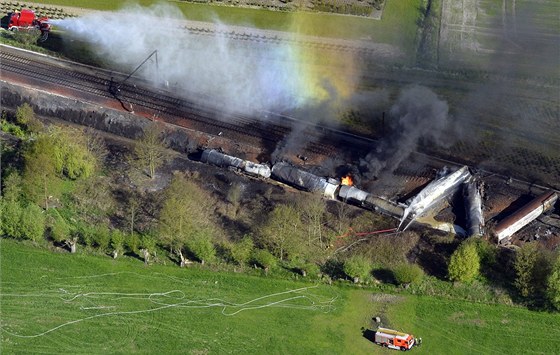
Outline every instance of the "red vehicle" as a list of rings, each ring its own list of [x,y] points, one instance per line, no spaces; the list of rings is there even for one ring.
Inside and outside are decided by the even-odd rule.
[[[374,338],[374,342],[380,345],[393,349],[406,351],[412,349],[414,345],[418,345],[421,343],[421,339],[415,339],[412,335],[394,330],[389,329],[385,328],[378,328],[375,334]]]
[[[46,17],[37,18],[34,11],[27,9],[23,9],[20,11],[15,11],[11,13],[9,22],[8,27],[9,30],[16,31],[21,30],[28,31],[34,29],[38,29],[41,33],[41,40],[43,41],[47,39],[51,27],[48,22],[48,18]]]

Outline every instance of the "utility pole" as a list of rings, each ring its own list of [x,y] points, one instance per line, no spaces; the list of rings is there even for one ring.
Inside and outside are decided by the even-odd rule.
[[[156,73],[158,73],[159,69],[158,59],[157,54],[158,50],[155,50],[134,69],[122,82],[118,83],[114,82],[112,76],[109,86],[109,91],[113,96],[117,96],[120,91],[120,89],[125,82],[135,73],[153,56],[155,56],[156,66]]]

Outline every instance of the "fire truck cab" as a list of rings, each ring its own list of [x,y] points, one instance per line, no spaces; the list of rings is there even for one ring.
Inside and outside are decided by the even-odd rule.
[[[27,30],[36,29],[40,30],[42,35],[45,40],[50,30],[50,25],[47,17],[37,18],[34,11],[27,9],[23,9],[20,11],[15,11],[11,13],[9,21],[8,28],[13,31],[22,30]]]
[[[35,16],[34,12],[31,10],[24,9],[20,11],[15,11],[11,14],[9,26],[10,30],[13,27],[29,27],[34,26]]]
[[[378,328],[375,334],[374,341],[376,343],[389,348],[403,351],[412,349],[415,344],[415,339],[412,335],[397,331],[385,328]]]

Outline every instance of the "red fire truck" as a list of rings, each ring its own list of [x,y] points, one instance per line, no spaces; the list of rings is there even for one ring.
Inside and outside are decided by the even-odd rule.
[[[389,348],[403,351],[412,349],[412,347],[421,343],[421,339],[415,339],[413,335],[385,328],[378,328],[376,332],[375,331],[374,342],[376,343]]]
[[[45,41],[51,28],[50,24],[48,22],[48,18],[46,17],[37,18],[34,11],[27,9],[23,9],[20,11],[16,11],[12,12],[9,20],[8,29],[14,31],[20,30],[27,31],[34,29],[40,30],[41,34],[41,40]]]

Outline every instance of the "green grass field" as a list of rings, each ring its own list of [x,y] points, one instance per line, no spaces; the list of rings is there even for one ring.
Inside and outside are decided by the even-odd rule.
[[[536,313],[520,308],[479,304],[407,295],[389,295],[347,287],[322,285],[239,274],[214,272],[193,267],[182,270],[175,266],[144,266],[139,260],[128,258],[113,260],[107,257],[58,253],[21,244],[12,240],[0,239],[1,274],[0,317],[2,324],[0,352],[4,354],[19,353],[149,353],[332,354],[394,353],[373,344],[361,335],[360,327],[371,327],[371,316],[381,315],[387,326],[410,332],[424,339],[424,344],[413,352],[429,354],[496,353],[507,351],[511,353],[560,353],[560,318],[558,314]]]
[[[227,24],[236,25],[243,25],[266,29],[286,31],[292,31],[296,29],[303,34],[341,38],[360,39],[369,39],[379,42],[402,46],[403,50],[410,52],[414,52],[417,27],[416,23],[419,13],[420,0],[387,0],[382,20],[331,14],[307,13],[293,13],[255,9],[208,5],[204,4],[192,4],[174,1],[168,1],[181,9],[186,18],[192,20],[213,22],[217,20]],[[80,7],[101,10],[117,10],[130,1],[118,0],[114,1],[102,0],[97,1],[77,0],[45,0],[35,2],[52,5]],[[162,1],[148,0],[137,0],[133,2],[145,6],[151,5]]]

